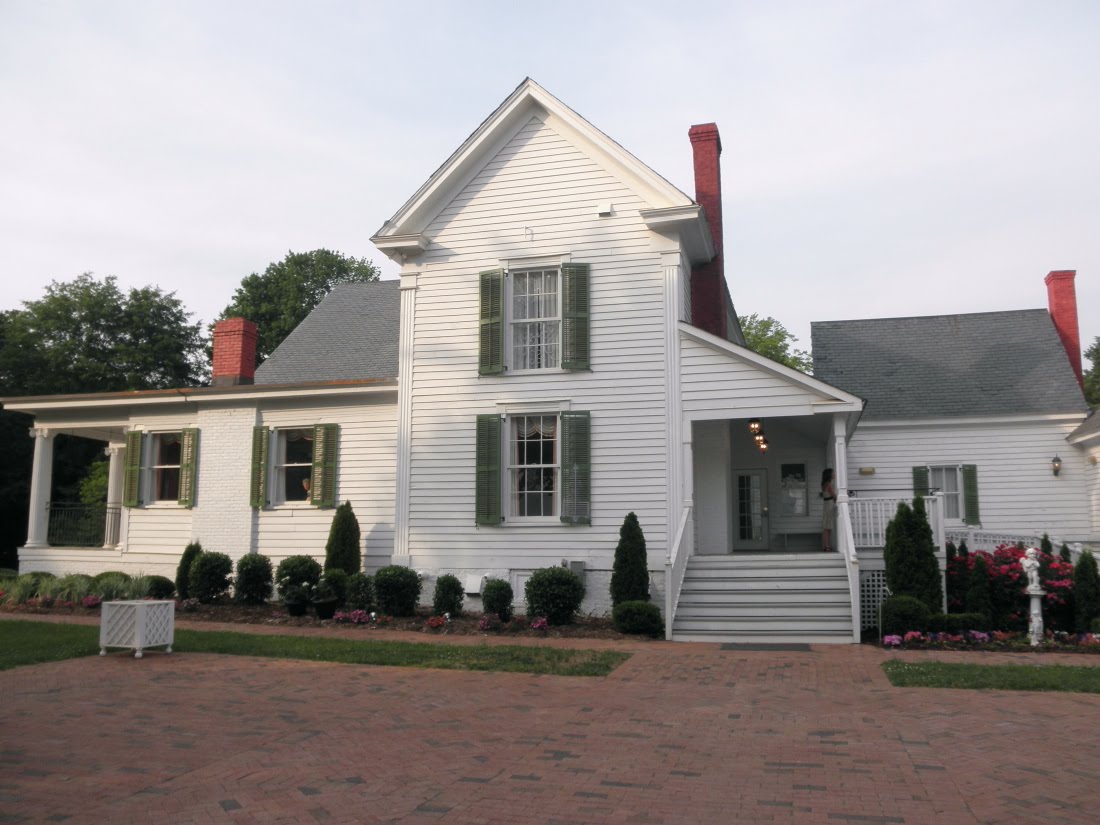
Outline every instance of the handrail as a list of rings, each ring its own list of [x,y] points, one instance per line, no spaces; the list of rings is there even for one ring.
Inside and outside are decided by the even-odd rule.
[[[687,559],[690,553],[680,551],[683,540],[690,518],[693,505],[686,501],[675,538],[665,561],[665,640],[671,640],[674,615],[682,584]]]
[[[898,503],[911,503],[912,497],[886,496],[884,497],[858,497],[849,499],[851,521],[853,526],[853,541],[856,547],[881,548],[885,546],[886,525],[895,517]],[[942,553],[944,531],[942,497],[940,493],[925,497],[929,522],[938,546]]]
[[[848,497],[840,494],[837,500],[837,544],[843,555],[848,582],[851,609],[853,642],[859,643],[861,634],[861,618],[858,556],[856,550]]]

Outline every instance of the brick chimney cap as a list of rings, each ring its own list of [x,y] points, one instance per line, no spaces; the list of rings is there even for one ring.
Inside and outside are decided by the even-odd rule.
[[[1044,281],[1048,286],[1052,281],[1065,280],[1074,280],[1076,275],[1076,270],[1056,270],[1051,272],[1045,277]]]
[[[257,326],[254,322],[242,317],[234,317],[220,320],[215,323],[215,332],[232,332],[239,331],[248,334],[257,334]]]
[[[721,141],[717,123],[713,123],[698,124],[691,126],[689,130],[689,137],[692,143],[705,142],[716,142],[718,146],[719,151],[721,151]]]

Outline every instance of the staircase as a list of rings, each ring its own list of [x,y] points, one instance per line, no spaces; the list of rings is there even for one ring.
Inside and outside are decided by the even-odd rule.
[[[753,643],[802,642],[825,643],[851,643],[853,638],[850,594],[843,556],[837,553],[768,554],[755,555],[693,556],[688,561],[673,626],[673,640]]]

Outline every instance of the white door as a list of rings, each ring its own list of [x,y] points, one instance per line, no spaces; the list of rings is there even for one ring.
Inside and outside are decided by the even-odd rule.
[[[769,538],[767,482],[767,470],[756,470],[734,471],[733,476],[734,536],[733,541],[733,550],[768,550]]]

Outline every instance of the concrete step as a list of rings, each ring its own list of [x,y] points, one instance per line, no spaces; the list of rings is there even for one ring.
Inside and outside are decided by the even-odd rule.
[[[694,631],[688,632],[674,631],[672,641],[693,642],[757,644],[763,645],[772,644],[808,643],[813,644],[851,644],[853,640],[850,633],[841,634],[825,631],[820,633],[804,632],[796,634],[782,633],[748,633],[744,632],[730,633],[723,631]]]
[[[681,601],[676,614],[676,621],[700,619],[727,619],[734,620],[743,618],[754,620],[778,617],[789,618],[803,618],[810,622],[821,620],[843,619],[851,623],[851,605],[841,603],[831,604],[708,604],[686,603]]]
[[[849,594],[846,586],[845,588],[782,590],[742,590],[714,588],[702,589],[694,588],[681,590],[679,604],[749,604],[774,605],[786,603],[835,604],[849,605]]]
[[[719,591],[723,592],[754,591],[825,591],[842,590],[847,592],[848,581],[846,576],[823,576],[808,578],[752,577],[740,577],[734,576],[712,577],[685,576],[682,586],[682,591]]]
[[[842,635],[851,633],[851,617],[822,618],[790,617],[780,616],[746,617],[734,619],[700,618],[682,618],[678,615],[674,625],[674,632],[695,632],[704,631],[736,633],[749,633],[758,632],[799,634],[828,632]]]

